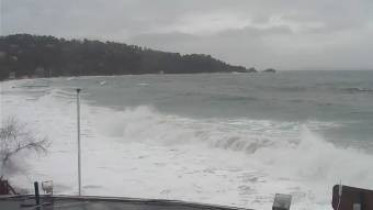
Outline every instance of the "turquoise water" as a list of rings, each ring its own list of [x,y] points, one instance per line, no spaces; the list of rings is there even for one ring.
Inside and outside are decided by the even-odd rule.
[[[296,122],[319,121],[338,125],[317,128],[319,132],[326,136],[328,140],[343,145],[353,145],[366,148],[372,146],[373,132],[373,72],[365,71],[305,71],[300,72],[282,72],[275,74],[209,74],[187,75],[149,75],[105,77],[88,77],[77,79],[56,78],[51,81],[44,81],[55,87],[65,88],[74,87],[83,87],[83,98],[93,105],[108,107],[121,110],[127,107],[136,107],[142,105],[150,106],[163,113],[169,113],[199,119],[230,119],[243,118],[263,120],[271,120],[279,122],[288,121]]]

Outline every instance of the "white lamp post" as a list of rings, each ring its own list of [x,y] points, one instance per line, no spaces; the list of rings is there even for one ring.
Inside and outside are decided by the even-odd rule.
[[[80,93],[81,89],[78,88],[76,89],[77,93],[77,131],[78,149],[78,188],[78,195],[81,196],[81,150],[80,133]]]

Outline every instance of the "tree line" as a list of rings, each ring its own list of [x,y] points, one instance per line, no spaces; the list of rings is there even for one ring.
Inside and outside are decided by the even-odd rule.
[[[11,73],[15,78],[24,77],[31,77],[35,76],[42,77],[75,76],[105,75],[146,74],[156,74],[161,73],[170,74],[193,73],[234,72],[252,72],[257,71],[253,68],[247,69],[242,66],[234,66],[214,58],[209,55],[199,54],[192,54],[182,55],[178,53],[163,52],[142,47],[107,41],[103,42],[95,40],[89,40],[85,39],[81,40],[74,39],[68,40],[51,36],[41,36],[26,34],[14,34],[16,35],[0,36],[0,79],[7,79]]]

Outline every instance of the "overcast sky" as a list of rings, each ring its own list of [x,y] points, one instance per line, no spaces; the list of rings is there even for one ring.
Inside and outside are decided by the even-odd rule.
[[[249,67],[265,68],[272,67],[285,70],[322,69],[373,69],[373,0],[219,0],[1,0],[1,34],[5,35],[17,33],[27,33],[72,38],[89,38],[103,40],[110,40],[139,45],[161,50],[185,53],[201,53],[210,54],[229,63],[242,65]]]

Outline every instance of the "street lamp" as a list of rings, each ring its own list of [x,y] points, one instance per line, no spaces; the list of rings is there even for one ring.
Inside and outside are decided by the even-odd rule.
[[[80,133],[80,93],[81,89],[79,88],[76,89],[77,95],[77,131],[78,155],[78,195],[81,196],[81,150]]]

